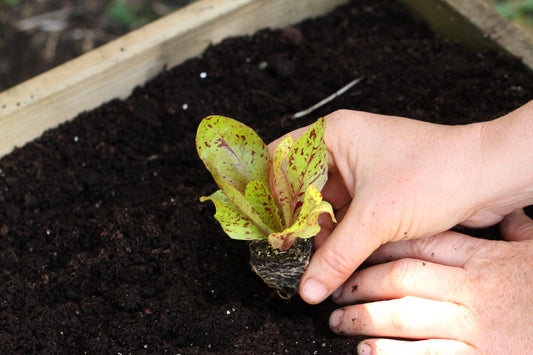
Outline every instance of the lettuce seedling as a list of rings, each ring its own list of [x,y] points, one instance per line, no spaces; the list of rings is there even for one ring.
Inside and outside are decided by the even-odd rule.
[[[306,240],[315,236],[320,230],[317,217],[323,213],[327,213],[335,220],[332,207],[328,202],[323,200],[320,192],[327,179],[327,153],[324,141],[325,121],[322,117],[311,128],[295,141],[290,135],[285,136],[276,148],[271,159],[267,146],[251,128],[235,120],[221,116],[210,116],[203,119],[197,130],[196,143],[198,154],[220,189],[209,196],[200,197],[200,201],[212,200],[216,208],[215,218],[230,238],[257,242],[252,248],[257,254],[276,256],[284,260],[291,255],[301,261],[302,257],[290,251],[297,240]],[[256,246],[266,244],[271,249],[265,252],[257,251]],[[307,248],[310,243],[298,243],[297,251]],[[279,283],[264,280],[269,284],[273,284],[280,290]],[[255,271],[259,273],[256,267],[252,264]]]

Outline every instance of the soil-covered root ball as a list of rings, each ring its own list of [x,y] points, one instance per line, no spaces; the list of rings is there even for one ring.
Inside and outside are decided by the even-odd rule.
[[[313,237],[306,239],[298,239],[288,251],[284,252],[272,248],[266,240],[251,241],[249,245],[250,251],[250,264],[255,273],[259,275],[268,286],[276,289],[280,297],[287,300],[297,293],[299,282],[309,263],[312,254],[313,246]]]

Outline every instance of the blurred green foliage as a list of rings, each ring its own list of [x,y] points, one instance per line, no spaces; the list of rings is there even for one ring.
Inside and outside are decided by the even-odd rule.
[[[160,17],[149,5],[138,5],[122,0],[115,0],[110,3],[106,12],[108,17],[113,21],[127,28],[136,28],[154,20]]]
[[[500,1],[495,3],[495,7],[496,11],[511,21],[515,21],[529,24],[533,26],[533,0],[511,0],[507,1]]]
[[[17,5],[22,1],[20,0],[0,0],[0,8],[9,9],[10,9]]]
[[[139,27],[155,20],[169,13],[193,2],[197,0],[185,0],[175,1],[173,5],[169,6],[168,1],[163,4],[163,2],[151,1],[139,1],[117,0],[112,0],[108,6],[106,12],[107,16],[113,21],[125,27],[130,29]],[[10,0],[14,2],[18,0]]]

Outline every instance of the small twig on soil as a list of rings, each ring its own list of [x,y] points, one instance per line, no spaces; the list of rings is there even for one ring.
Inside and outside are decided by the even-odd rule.
[[[305,116],[328,103],[344,93],[350,89],[361,81],[362,81],[363,77],[359,77],[346,85],[331,95],[317,103],[305,110],[297,112],[291,116],[292,119],[296,119]]]

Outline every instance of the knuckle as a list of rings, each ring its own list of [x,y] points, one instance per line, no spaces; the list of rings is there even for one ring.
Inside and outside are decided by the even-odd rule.
[[[346,109],[338,109],[329,114],[328,114],[326,118],[328,122],[338,122],[339,120],[343,120],[345,117],[349,115],[351,111]]]
[[[520,239],[533,239],[533,223],[520,223],[514,227],[514,229],[511,233],[516,236]]]
[[[410,245],[412,255],[418,256],[418,257],[426,255],[430,255],[432,251],[436,248],[436,243],[438,243],[438,235],[434,236],[423,238],[419,238],[413,241]]]
[[[419,354],[423,355],[437,355],[442,354],[441,350],[433,348],[427,348],[423,350],[424,351]]]
[[[403,300],[404,305],[402,307],[398,307],[391,312],[389,318],[389,323],[391,328],[396,334],[400,334],[404,333],[410,329],[409,319],[412,319],[411,304],[410,297],[405,297]]]
[[[461,268],[460,269],[456,269],[456,271],[453,278],[449,280],[448,285],[447,297],[443,297],[447,301],[452,302],[455,300],[462,299],[464,294],[469,292],[465,292],[465,286],[468,282],[467,271]]]
[[[416,272],[417,264],[414,259],[401,259],[391,263],[391,267],[390,271],[388,275],[388,282],[390,286],[393,290],[400,291],[407,289],[410,284],[413,280],[413,276]]]
[[[333,248],[328,248],[326,249],[322,248],[318,250],[322,251],[321,252],[322,260],[326,267],[336,275],[334,276],[339,276],[345,278],[352,273],[353,273],[354,269],[353,262],[349,256],[349,253],[343,253],[343,252]]]
[[[450,324],[449,332],[454,339],[461,340],[472,339],[476,332],[476,324],[478,324],[479,316],[477,311],[464,306],[457,306],[457,314],[454,318],[454,322]],[[493,326],[497,326],[496,324]]]

